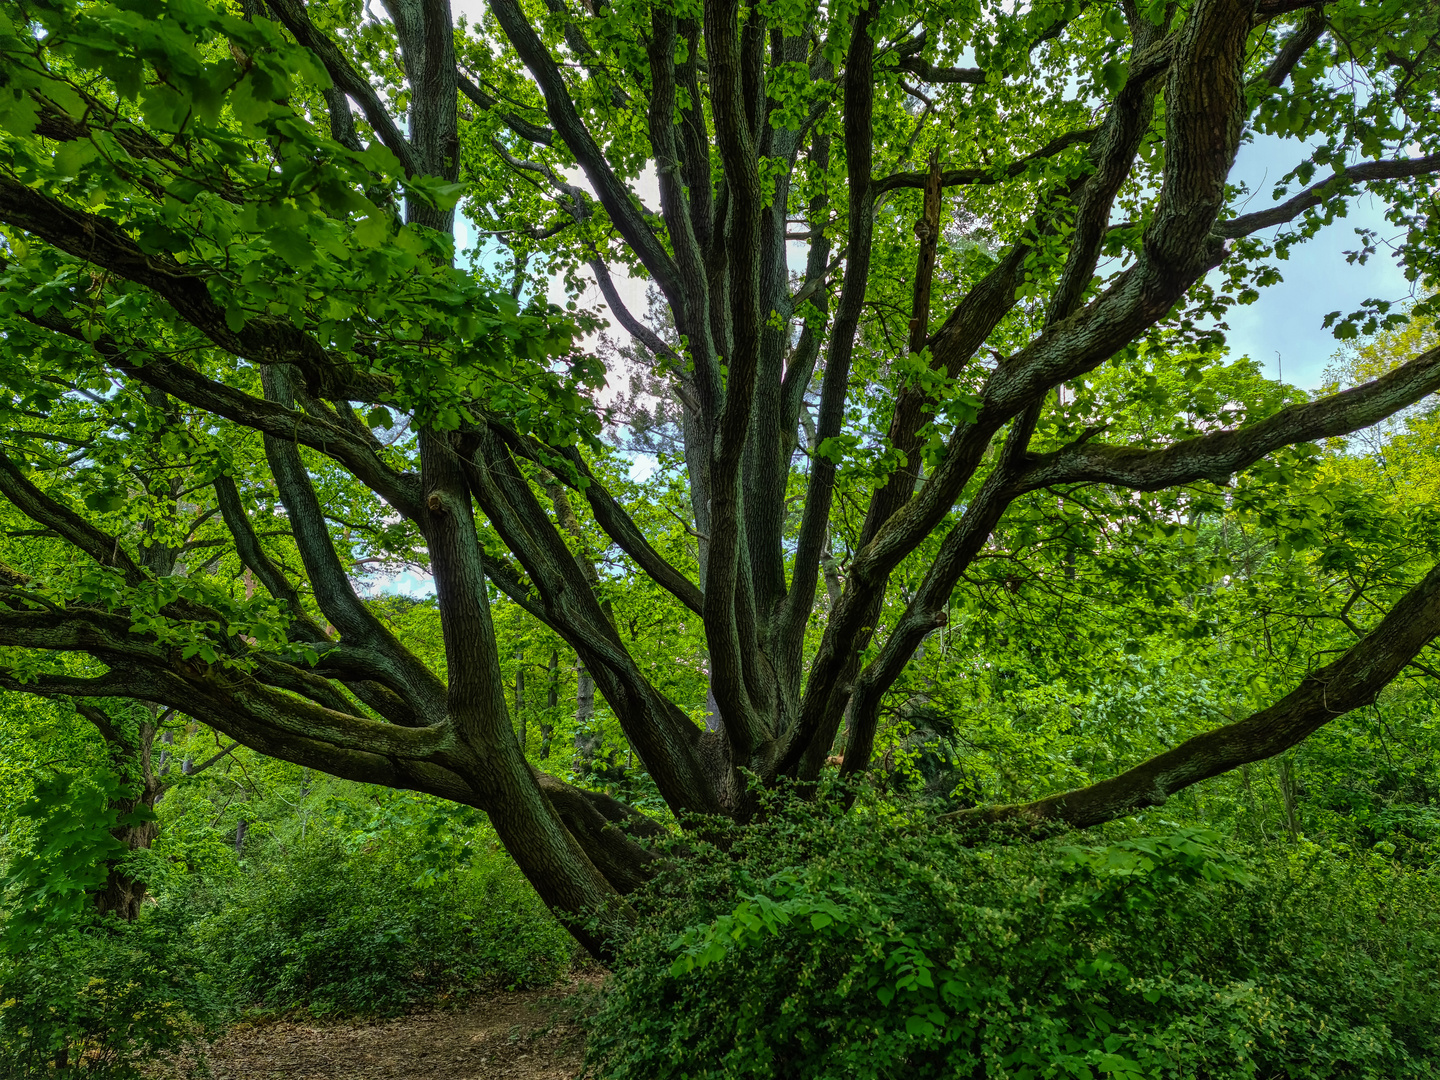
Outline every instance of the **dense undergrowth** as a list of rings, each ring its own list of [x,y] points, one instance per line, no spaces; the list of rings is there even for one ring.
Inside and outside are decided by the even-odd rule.
[[[704,828],[637,904],[642,925],[610,981],[590,1027],[594,1075],[609,1078],[1003,1077],[1144,1080],[1297,1077],[1394,1078],[1440,1076],[1440,880],[1427,846],[1361,845],[1228,833],[1158,817],[1036,843],[958,833],[926,807],[868,789],[848,816],[828,804],[777,804],[761,826]],[[0,960],[0,1076],[136,1077],[154,1056],[202,1042],[232,1020],[257,1014],[379,1015],[489,987],[553,985],[575,959],[574,945],[496,844],[482,817],[401,795],[357,802],[343,785],[312,797],[313,813],[287,825],[259,823],[244,856],[218,840],[170,829],[170,855],[138,856],[154,887],[135,923],[96,919],[80,892],[56,892],[57,867],[94,861],[98,834],[52,805],[44,841],[12,863],[5,959]]]
[[[58,904],[53,889],[63,870],[85,867],[104,846],[102,827],[65,828],[65,807],[52,807],[40,859],[15,860],[7,902],[7,949],[0,956],[0,1075],[9,1080],[49,1076],[134,1077],[148,1058],[203,1042],[235,1019],[300,1012],[323,1017],[393,1015],[415,1005],[460,997],[481,989],[552,985],[571,966],[576,945],[544,907],[479,816],[398,796],[384,798],[357,824],[353,806],[329,804],[330,816],[268,835],[260,828],[244,858],[216,840],[172,835],[171,850],[190,855],[192,862],[141,852],[135,860],[153,880],[153,892],[133,924],[96,916],[88,906]]]
[[[1005,846],[959,836],[920,815],[901,820],[874,806],[845,817],[820,809],[792,810],[689,860],[662,881],[591,1030],[590,1054],[599,1075],[618,1080],[649,1078],[1065,1078],[1131,1080],[1308,1077],[1400,1078],[1440,1076],[1440,876],[1371,853],[1345,856],[1304,842],[1243,849],[1208,830],[1171,826],[1148,837],[1116,829],[1104,836]]]

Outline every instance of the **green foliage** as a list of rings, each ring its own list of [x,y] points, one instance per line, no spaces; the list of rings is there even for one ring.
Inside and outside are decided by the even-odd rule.
[[[133,924],[91,919],[52,931],[26,949],[0,958],[0,1075],[16,1080],[52,1076],[64,1065],[63,1075],[125,1080],[142,1077],[144,1063],[158,1054],[178,1051],[205,1041],[216,1032],[223,1005],[205,974],[205,958],[195,947],[175,914],[152,913]]]
[[[11,953],[21,952],[48,933],[64,933],[82,920],[88,906],[89,895],[106,881],[107,863],[125,856],[128,849],[110,832],[113,827],[138,825],[155,817],[151,809],[143,805],[118,818],[110,804],[122,794],[124,782],[108,770],[101,769],[84,779],[55,771],[36,780],[32,796],[19,810],[19,815],[36,823],[36,846],[13,861],[7,883],[13,891],[4,947]]]
[[[931,818],[884,825],[872,809],[846,818],[813,809],[780,818],[687,866],[657,889],[648,928],[635,939],[591,1032],[592,1060],[604,1077],[1012,1077],[1016,1078],[1371,1077],[1433,1077],[1440,1048],[1440,940],[1429,914],[1440,894],[1435,875],[1405,872],[1383,861],[1343,860],[1315,848],[1239,859],[1221,849],[1217,833],[1192,828],[1089,845],[968,846]]]
[[[196,900],[202,914],[195,931],[211,958],[210,977],[224,984],[238,1007],[278,1011],[305,1009],[315,1014],[393,1014],[416,1002],[478,985],[544,986],[553,984],[569,966],[574,946],[565,930],[550,916],[512,862],[498,852],[455,870],[433,850],[416,859],[395,844],[374,843],[352,851],[330,835]]]

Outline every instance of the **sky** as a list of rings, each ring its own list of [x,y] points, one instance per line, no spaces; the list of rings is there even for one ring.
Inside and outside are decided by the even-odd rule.
[[[1227,318],[1232,355],[1247,355],[1264,365],[1266,373],[1303,389],[1314,390],[1339,343],[1323,324],[1326,315],[1339,309],[1348,315],[1370,297],[1396,302],[1410,298],[1412,288],[1382,241],[1404,238],[1384,217],[1382,202],[1364,194],[1351,202],[1349,216],[1335,220],[1305,244],[1292,250],[1290,260],[1275,264],[1285,280],[1264,290],[1255,305],[1232,308]],[[1275,182],[1302,159],[1300,143],[1259,136],[1253,143],[1242,147],[1231,176],[1232,182],[1245,183],[1254,194],[1240,212],[1256,212],[1274,204],[1270,196]],[[1382,240],[1365,266],[1348,264],[1344,252],[1361,247],[1356,228],[1372,228]],[[1321,180],[1328,174],[1320,169],[1314,179]],[[1259,235],[1274,236],[1276,228]]]

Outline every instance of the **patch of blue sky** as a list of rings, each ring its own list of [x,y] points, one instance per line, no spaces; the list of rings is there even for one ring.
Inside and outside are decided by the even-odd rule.
[[[1403,303],[1415,294],[1388,245],[1404,237],[1386,218],[1383,201],[1364,193],[1348,200],[1347,213],[1321,229],[1311,240],[1291,250],[1291,258],[1275,264],[1284,280],[1261,291],[1261,298],[1253,305],[1231,308],[1226,318],[1231,355],[1251,357],[1270,375],[1305,390],[1316,390],[1339,344],[1324,324],[1326,315],[1337,310],[1349,314],[1371,298]],[[1249,214],[1275,204],[1271,197],[1276,183],[1308,153],[1297,141],[1259,135],[1241,149],[1231,176],[1232,183],[1244,183],[1251,193],[1241,211]],[[1371,230],[1379,239],[1376,252],[1364,264],[1347,262],[1347,254],[1364,246],[1356,230]],[[1291,226],[1278,226],[1260,234],[1268,238]],[[1300,188],[1292,182],[1288,198]],[[1321,180],[1327,173],[1322,168],[1314,179]]]

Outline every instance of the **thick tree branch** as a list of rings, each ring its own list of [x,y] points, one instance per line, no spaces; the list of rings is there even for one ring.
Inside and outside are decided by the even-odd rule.
[[[1265,419],[1239,429],[1203,435],[1157,450],[1107,445],[1086,440],[1033,459],[1022,478],[1026,490],[1062,483],[1085,482],[1107,483],[1137,490],[1152,491],[1205,479],[1224,484],[1229,477],[1283,446],[1341,436],[1363,429],[1440,390],[1440,349],[1438,345],[1372,382],[1304,404],[1290,406]]]
[[[849,223],[843,279],[830,334],[805,500],[797,543],[791,586],[778,620],[777,642],[783,678],[788,676],[787,668],[797,664],[805,626],[814,603],[822,552],[828,534],[836,471],[834,459],[819,449],[841,432],[857,333],[864,305],[872,253],[875,202],[872,191],[874,42],[870,35],[871,17],[866,9],[857,17],[846,62],[843,87],[845,120],[844,135],[849,193]],[[823,151],[828,161],[828,142]]]
[[[514,132],[532,143],[545,146],[552,146],[555,136],[553,130],[534,124],[515,113],[501,109],[499,100],[488,94],[461,72],[458,76],[459,90],[478,107],[492,113]]]
[[[104,532],[67,507],[46,495],[28,480],[8,456],[0,451],[0,494],[24,515],[62,538],[89,556],[102,566],[113,567],[121,571],[127,583],[133,585],[143,580],[145,575],[116,537]]]
[[[727,375],[725,393],[710,450],[710,529],[705,584],[704,620],[711,663],[711,688],[735,753],[742,761],[773,736],[773,719],[751,692],[761,689],[754,669],[760,659],[744,524],[742,473],[760,369],[763,321],[769,313],[761,310],[762,190],[758,168],[758,149],[746,89],[751,66],[747,61],[747,30],[741,27],[738,0],[707,0],[704,6],[704,27],[716,144],[727,181],[727,218],[724,243],[727,270],[730,334],[726,349]],[[758,9],[751,9],[749,21],[764,19]]]
[[[993,184],[1023,176],[1034,163],[1054,157],[1072,146],[1091,142],[1100,131],[1099,127],[1065,133],[1053,139],[1041,148],[1004,165],[971,167],[946,170],[941,171],[941,187]],[[927,171],[893,173],[874,182],[871,190],[876,198],[887,192],[899,189],[924,189],[929,175]]]
[[[236,552],[244,566],[248,568],[274,598],[284,604],[291,617],[291,636],[313,643],[328,642],[330,637],[306,612],[294,587],[264,551],[246,512],[233,477],[222,474],[214,482],[220,512],[235,542]]]
[[[494,628],[488,605],[483,555],[478,541],[470,496],[458,452],[451,436],[422,431],[420,438],[423,482],[429,519],[430,552],[446,652],[448,679],[448,714],[462,737],[494,754],[512,757],[521,754],[509,718]]]
[[[1261,77],[1263,83],[1275,88],[1282,86],[1301,59],[1322,37],[1328,26],[1328,20],[1322,7],[1316,6],[1308,11],[1289,38],[1285,42]]]
[[[553,467],[547,458],[558,456],[574,470],[573,478],[563,466],[556,473],[558,479],[585,496],[598,525],[652,579],[698,615],[703,611],[703,597],[699,589],[656,551],[630,516],[593,472],[576,447],[559,448],[543,447],[520,435],[508,426],[492,420],[490,426],[511,451],[546,468]]]
[[[71,207],[9,177],[0,175],[0,221],[35,235],[71,255],[90,262],[150,290],[169,303],[184,320],[225,351],[261,364],[285,363],[295,365],[302,373],[313,396],[341,400],[380,401],[390,389],[388,381],[363,373],[294,326],[290,319],[265,314],[248,319],[239,331],[230,330],[224,310],[211,298],[206,282],[208,272],[180,265],[167,255],[146,255],[116,222]]]
[[[695,218],[685,186],[681,141],[684,133],[677,121],[677,75],[675,59],[679,25],[673,14],[658,6],[652,10],[650,38],[647,47],[652,87],[646,119],[656,166],[662,214],[667,225],[682,295],[671,300],[677,325],[695,339],[692,350],[702,363],[709,363],[705,314],[710,306],[702,243],[695,229]],[[708,202],[709,186],[707,175],[704,191],[694,193]],[[646,340],[647,347],[663,356],[671,350],[657,350]]]
[[[505,35],[540,87],[552,125],[582,168],[611,220],[665,294],[674,301],[680,294],[675,264],[634,205],[631,193],[618,178],[579,115],[566,87],[558,66],[529,22],[517,0],[491,0],[490,8]]]
[[[1370,703],[1440,632],[1440,567],[1435,568],[1405,595],[1378,625],[1333,663],[1310,673],[1295,690],[1269,707],[1238,722],[1204,733],[1115,777],[1090,786],[1028,803],[961,811],[946,817],[958,823],[1011,822],[1036,825],[1054,823],[1073,828],[1091,827],[1166,802],[1171,795],[1205,779],[1284,752],[1336,718]]]
[[[356,594],[335,549],[324,516],[297,447],[293,443],[268,435],[264,437],[265,453],[319,607],[340,633],[343,641],[364,647],[385,660],[390,675],[385,681],[400,692],[429,724],[438,724],[446,717],[445,690],[431,671],[398,642]],[[277,366],[263,372],[267,398],[285,406],[292,404],[294,389],[285,370]]]
[[[89,341],[78,325],[61,318],[53,308],[40,315],[32,311],[21,313],[33,324],[93,347],[98,355],[118,371],[140,382],[197,408],[256,431],[302,444],[329,456],[406,517],[418,521],[421,512],[417,477],[392,469],[379,458],[373,437],[364,437],[332,416],[331,421],[321,420],[205,378],[201,374],[160,354],[128,350],[107,333]]]
[[[464,467],[468,485],[503,541],[523,564],[540,597],[545,621],[574,649],[621,722],[623,730],[671,807],[698,813],[716,813],[720,807],[714,787],[699,757],[699,733],[693,722],[644,679],[601,608],[592,587],[497,434],[487,429],[476,433],[466,448]]]

